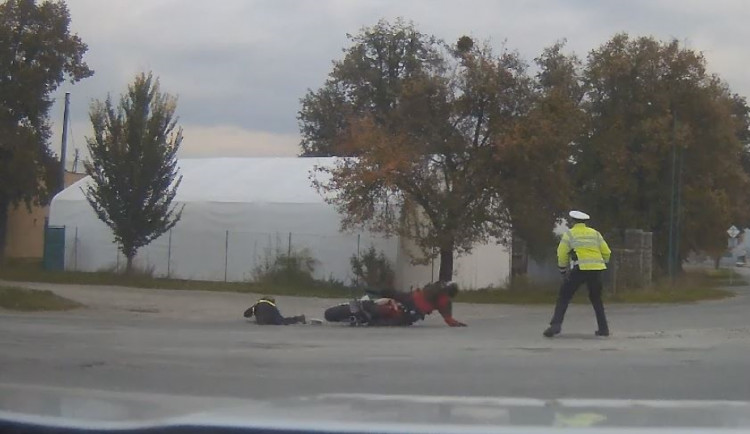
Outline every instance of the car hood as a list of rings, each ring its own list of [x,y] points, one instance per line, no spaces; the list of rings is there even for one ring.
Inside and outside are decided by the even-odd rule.
[[[6,384],[0,386],[0,420],[30,426],[137,431],[157,427],[182,427],[197,426],[219,428],[274,429],[280,432],[417,432],[434,433],[463,432],[549,432],[551,427],[568,432],[620,432],[708,432],[727,431],[748,432],[750,428],[750,401],[699,401],[568,399],[543,400],[530,398],[355,394],[329,394],[260,400],[250,399],[150,394]]]

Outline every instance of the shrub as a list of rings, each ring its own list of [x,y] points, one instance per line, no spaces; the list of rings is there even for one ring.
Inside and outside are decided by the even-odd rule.
[[[307,248],[299,250],[291,250],[285,253],[278,250],[272,251],[268,251],[261,264],[256,267],[254,271],[254,278],[256,282],[266,283],[289,284],[311,284],[315,282],[313,274],[318,262],[311,254]]]
[[[350,259],[353,274],[356,276],[358,284],[373,288],[386,289],[394,289],[395,281],[395,274],[392,267],[382,251],[378,252],[373,245],[366,252],[360,256],[352,255]]]

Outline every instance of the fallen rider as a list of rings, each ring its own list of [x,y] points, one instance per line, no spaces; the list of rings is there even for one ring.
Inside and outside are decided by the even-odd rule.
[[[404,305],[408,311],[415,312],[420,319],[436,311],[442,316],[446,324],[452,327],[464,327],[467,325],[459,321],[452,317],[452,301],[458,293],[458,285],[454,282],[439,282],[427,284],[422,289],[418,289],[408,293],[394,290],[369,291],[377,296],[392,299]],[[393,310],[374,304],[362,306],[367,310],[369,306],[374,306],[370,313],[377,318],[384,316],[382,312],[388,312]],[[387,318],[382,320],[386,324],[373,324],[376,325],[406,325],[404,324],[389,324]],[[416,320],[411,318],[409,324],[413,323]]]
[[[276,305],[275,298],[266,296],[261,298],[253,305],[244,312],[244,317],[249,319],[255,316],[255,320],[258,325],[274,325],[307,324],[306,319],[304,315],[289,317],[283,317]]]

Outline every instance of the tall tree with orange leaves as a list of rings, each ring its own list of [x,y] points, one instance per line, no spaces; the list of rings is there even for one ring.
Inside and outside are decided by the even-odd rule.
[[[304,98],[300,115],[303,155],[345,155],[332,167],[321,167],[314,183],[344,215],[343,228],[364,226],[371,230],[403,236],[413,240],[420,250],[413,256],[416,263],[440,255],[439,280],[452,280],[454,256],[469,252],[474,244],[495,238],[509,243],[512,223],[524,221],[523,213],[548,212],[558,215],[566,195],[554,195],[549,186],[565,184],[568,133],[547,120],[551,85],[539,87],[516,52],[507,51],[495,56],[488,44],[477,46],[471,38],[463,37],[454,46],[417,32],[412,25],[398,21],[395,25],[382,22],[355,37],[343,60],[336,63],[326,85],[317,92],[311,92]],[[517,195],[512,186],[525,184],[527,196]],[[523,161],[525,152],[534,152],[537,157],[533,162]],[[544,199],[545,205],[537,208],[527,202]],[[549,206],[544,196],[561,198]],[[545,146],[556,152],[544,152]]]

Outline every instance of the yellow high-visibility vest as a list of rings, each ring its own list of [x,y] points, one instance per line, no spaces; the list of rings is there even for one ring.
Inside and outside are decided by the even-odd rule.
[[[562,268],[566,268],[577,265],[580,270],[605,270],[611,255],[611,250],[599,232],[592,228],[587,227],[584,223],[576,223],[572,228],[564,233],[557,248],[558,266]],[[576,253],[577,259],[572,265],[570,256],[572,250]]]
[[[265,303],[270,305],[274,307],[276,307],[275,303],[274,303],[269,300],[265,299],[262,299],[255,303],[251,308],[253,310],[251,311],[253,316],[255,313],[256,307],[261,303]]]

